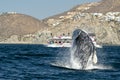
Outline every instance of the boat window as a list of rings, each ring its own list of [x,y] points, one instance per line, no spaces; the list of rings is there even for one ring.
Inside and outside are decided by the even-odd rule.
[[[54,43],[57,43],[57,41],[54,41]]]
[[[61,43],[61,41],[58,42]]]
[[[55,41],[50,41],[50,44],[53,44],[54,42]]]
[[[67,41],[67,43],[70,43],[70,41]]]

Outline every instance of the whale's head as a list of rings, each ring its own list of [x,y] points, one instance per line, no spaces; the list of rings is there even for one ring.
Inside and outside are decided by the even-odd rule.
[[[88,33],[83,30],[79,29],[78,29],[74,30],[74,31],[72,35],[72,39],[76,45],[80,46],[80,45],[84,43],[82,42],[91,42],[92,44],[92,41],[88,34]]]

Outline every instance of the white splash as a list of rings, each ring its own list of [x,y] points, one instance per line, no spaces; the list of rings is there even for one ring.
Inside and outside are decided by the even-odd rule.
[[[70,68],[75,69],[82,69],[82,64],[79,63],[81,63],[78,59],[78,58],[74,56],[74,53],[76,49],[76,47],[75,47],[71,49],[70,52],[71,56],[70,57]],[[88,69],[93,69],[93,65],[92,56],[94,55],[91,55],[88,60],[87,65],[85,69],[85,70]]]
[[[52,65],[60,67],[69,68],[67,69],[72,69],[83,70],[82,67],[82,64],[79,63],[81,63],[79,59],[77,57],[76,58],[74,54],[76,49],[77,49],[75,45],[74,48],[72,46],[69,51],[63,51],[59,53],[63,55],[60,60],[57,60],[56,63],[52,64]],[[109,66],[105,66],[101,64],[97,64],[97,57],[95,52],[95,55],[93,54],[89,57],[86,68],[84,70],[99,69],[111,69],[113,68]],[[65,54],[66,54],[68,55],[64,57]],[[94,63],[93,61],[94,59]]]
[[[75,57],[73,53],[74,53],[75,49],[74,47],[74,49],[70,49],[70,50],[63,53],[59,53],[62,54],[70,54],[65,57],[63,56],[60,60],[56,60],[56,62],[51,64],[54,66],[61,67],[70,69],[83,70],[81,64],[80,63],[76,57]],[[101,64],[93,64],[92,59],[92,55],[91,55],[88,60],[87,65],[87,66],[84,70],[100,69],[103,70],[106,69],[112,69],[112,67],[110,66],[105,66]]]

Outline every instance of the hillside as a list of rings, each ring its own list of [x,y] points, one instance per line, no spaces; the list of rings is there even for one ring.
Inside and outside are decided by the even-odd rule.
[[[71,36],[73,31],[76,28],[78,28],[86,30],[86,31],[95,33],[97,38],[97,43],[104,44],[120,44],[120,12],[120,1],[118,0],[103,0],[99,2],[88,3],[79,5],[78,5],[73,8],[70,10],[56,16],[50,17],[42,21],[52,27],[49,30],[56,36],[58,36],[64,33],[65,34],[71,33]]]
[[[97,12],[100,13],[113,12],[120,12],[120,0],[103,0],[100,2],[98,2],[98,4],[94,6],[91,6],[91,8],[85,11],[82,12],[88,12],[93,13]]]
[[[14,13],[4,13],[0,15],[0,38],[3,39],[9,38],[10,36],[15,35],[22,36],[28,34],[32,34],[38,31],[39,30],[43,30],[49,26],[46,25],[41,21],[35,18],[24,14]]]
[[[103,0],[99,2],[88,3],[79,5],[78,5],[69,10],[64,12],[60,14],[57,14],[53,16],[46,18],[42,20],[39,20],[30,16],[24,14],[12,13],[5,13],[0,15],[0,43],[27,43],[46,44],[48,40],[54,36],[68,35],[72,35],[73,30],[77,28],[83,29],[89,32],[95,33],[97,39],[97,43],[102,44],[109,44],[120,45],[120,6],[120,1],[118,0]]]
[[[99,2],[95,2],[83,4],[77,5],[71,9],[60,14],[57,14],[53,16],[43,19],[44,20],[51,18],[57,19],[61,16],[67,15],[68,12],[76,12],[89,13],[101,13],[114,12],[120,12],[120,0],[102,0]]]

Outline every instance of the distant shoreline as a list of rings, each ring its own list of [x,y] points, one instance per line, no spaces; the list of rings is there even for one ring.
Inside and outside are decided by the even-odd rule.
[[[24,42],[26,43],[0,43],[0,45],[41,45],[46,46],[47,44],[34,43],[28,43]],[[120,45],[116,44],[104,44],[101,46],[120,46]]]

